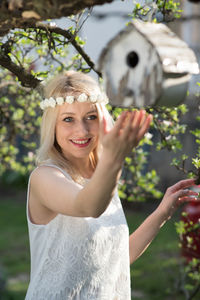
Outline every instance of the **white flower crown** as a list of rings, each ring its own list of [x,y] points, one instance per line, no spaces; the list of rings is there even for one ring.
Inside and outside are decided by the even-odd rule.
[[[47,98],[40,102],[40,108],[43,110],[49,107],[55,108],[56,105],[61,105],[65,103],[67,103],[71,104],[76,100],[79,102],[84,102],[88,101],[94,103],[108,104],[108,99],[105,93],[97,94],[92,94],[89,96],[88,97],[85,93],[81,93],[77,98],[73,96],[60,97],[54,98],[53,97]]]

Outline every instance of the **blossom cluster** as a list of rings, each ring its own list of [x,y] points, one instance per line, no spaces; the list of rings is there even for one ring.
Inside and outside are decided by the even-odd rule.
[[[69,95],[64,98],[65,97],[61,97],[53,98],[54,97],[47,98],[40,102],[40,108],[43,110],[49,107],[55,108],[57,104],[58,105],[61,105],[65,103],[71,104],[76,100],[79,102],[84,102],[88,101],[93,103],[97,103],[108,104],[108,99],[105,93],[97,94],[92,94],[89,96],[88,96],[84,93],[83,93],[78,96],[79,97],[71,96]]]

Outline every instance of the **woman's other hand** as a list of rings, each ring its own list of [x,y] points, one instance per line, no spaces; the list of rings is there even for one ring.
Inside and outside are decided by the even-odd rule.
[[[163,216],[164,218],[163,222],[164,221],[168,220],[182,203],[188,202],[192,200],[197,200],[198,202],[198,193],[189,189],[188,188],[194,185],[195,185],[195,179],[185,179],[187,180],[182,180],[178,182],[174,185],[172,186],[167,189],[162,201],[161,202],[157,209]]]

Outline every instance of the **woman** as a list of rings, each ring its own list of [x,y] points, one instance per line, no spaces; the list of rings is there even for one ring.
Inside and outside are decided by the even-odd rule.
[[[117,185],[125,157],[139,142],[149,128],[152,116],[146,114],[144,110],[139,111],[122,113],[114,125],[110,116],[105,106],[107,99],[93,79],[82,73],[72,71],[53,79],[46,88],[46,99],[41,102],[41,107],[44,111],[41,128],[41,144],[38,154],[38,166],[32,173],[29,181],[27,205],[27,213],[31,253],[31,277],[26,299],[31,300],[77,299],[84,300],[130,300],[130,275],[129,264],[134,262],[142,253],[149,244],[165,221],[169,218],[180,202],[189,200],[189,196],[198,194],[185,189],[194,184],[194,180],[184,180],[169,188],[159,206],[144,222],[138,229],[129,236],[128,228],[119,198],[117,194]]]

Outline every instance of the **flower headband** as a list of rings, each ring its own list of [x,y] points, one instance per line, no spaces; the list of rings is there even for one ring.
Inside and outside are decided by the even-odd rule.
[[[44,110],[49,107],[55,108],[54,107],[57,105],[61,105],[65,103],[71,104],[76,100],[79,102],[84,102],[88,101],[94,103],[108,104],[108,99],[105,93],[97,94],[92,94],[89,96],[88,97],[85,93],[81,93],[77,98],[73,96],[60,97],[54,98],[53,97],[47,98],[40,102],[40,106],[42,110]]]

